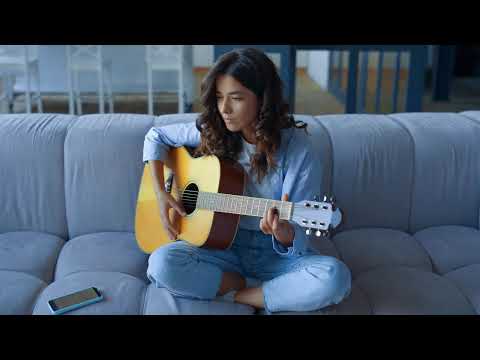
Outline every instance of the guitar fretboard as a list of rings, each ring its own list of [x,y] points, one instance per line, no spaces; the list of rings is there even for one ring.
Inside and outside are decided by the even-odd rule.
[[[280,219],[285,220],[290,220],[291,218],[293,202],[291,202],[274,200],[227,194],[203,192],[199,192],[196,207],[213,211],[259,217],[263,217],[270,207],[275,207],[279,212]]]

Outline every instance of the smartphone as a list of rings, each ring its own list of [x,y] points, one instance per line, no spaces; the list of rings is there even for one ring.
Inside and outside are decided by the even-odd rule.
[[[56,315],[62,314],[85,306],[91,304],[101,301],[103,298],[103,296],[96,287],[92,287],[76,292],[72,293],[68,295],[56,298],[48,301],[48,304],[52,313]]]

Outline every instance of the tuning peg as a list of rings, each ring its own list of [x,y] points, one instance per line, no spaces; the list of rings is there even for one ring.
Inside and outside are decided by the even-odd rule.
[[[329,232],[325,230],[317,230],[315,233],[316,236],[319,237],[323,236],[327,237],[329,234]]]
[[[313,199],[313,201],[317,201],[315,202],[321,201],[319,199],[319,195],[315,195]]]
[[[310,228],[309,228],[305,230],[307,236],[308,234],[308,236],[311,235],[312,231]]]
[[[332,210],[335,211],[336,209],[336,199],[333,195],[329,197],[329,200],[328,200],[332,207]]]

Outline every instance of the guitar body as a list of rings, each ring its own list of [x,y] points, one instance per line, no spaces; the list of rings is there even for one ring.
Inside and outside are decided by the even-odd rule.
[[[178,239],[184,240],[195,246],[218,249],[228,249],[234,240],[241,215],[209,211],[205,209],[198,209],[189,204],[189,195],[195,191],[240,195],[244,195],[245,183],[245,174],[243,168],[236,162],[225,160],[221,160],[215,156],[205,156],[195,159],[185,147],[171,149],[168,158],[164,165],[164,180],[168,179],[172,171],[174,175],[171,194],[178,202],[182,203],[187,213],[185,217],[179,217],[179,234]],[[159,247],[173,242],[164,229],[160,219],[158,206],[149,165],[145,164],[142,177],[137,202],[135,220],[135,230],[137,243],[142,251],[146,253],[151,253]],[[169,217],[173,220],[173,208]]]

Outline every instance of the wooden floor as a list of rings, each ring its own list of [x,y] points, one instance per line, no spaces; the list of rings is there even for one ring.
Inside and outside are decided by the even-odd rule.
[[[315,115],[344,113],[344,106],[331,94],[324,90],[310,78],[304,69],[297,69],[295,113]],[[453,84],[451,101],[445,102],[432,102],[431,97],[431,91],[427,88],[424,96],[422,112],[457,112],[469,110],[480,110],[480,89],[476,89],[468,80],[456,79]],[[114,112],[119,113],[135,113],[146,114],[148,110],[147,98],[146,94],[115,94]],[[68,113],[68,99],[66,94],[43,94],[44,113]],[[175,94],[160,93],[156,95],[156,100],[154,111],[155,115],[177,113],[178,106]],[[384,91],[381,98],[380,113],[389,113],[393,111],[392,100],[392,76],[385,74],[382,87]],[[195,99],[192,112],[201,112],[201,106],[198,99],[200,91],[200,84],[208,69],[196,69],[195,74]],[[365,113],[375,113],[375,102],[374,79],[369,76]],[[83,104],[83,113],[86,114],[99,112],[96,96],[89,96]],[[403,76],[401,77],[397,112],[404,111],[406,80]],[[25,112],[25,105],[21,96],[15,106],[14,112]],[[35,105],[33,111],[37,111]]]

